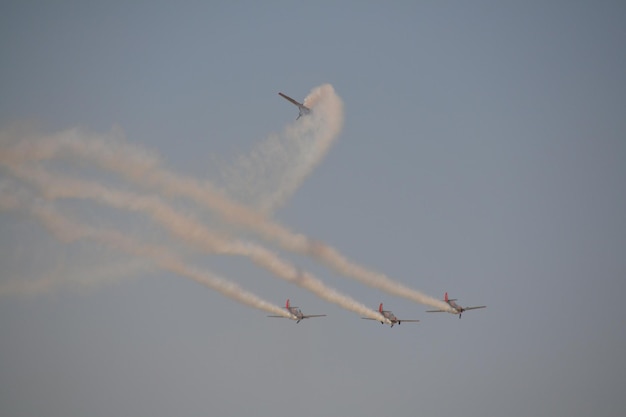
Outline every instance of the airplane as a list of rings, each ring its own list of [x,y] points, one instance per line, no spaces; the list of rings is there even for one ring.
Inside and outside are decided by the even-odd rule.
[[[280,92],[279,91],[279,95],[298,107],[299,111],[299,114],[296,120],[305,115],[308,115],[311,111],[310,109],[301,103],[298,102],[292,98]]]
[[[383,303],[380,303],[378,311],[381,315],[388,320],[388,325],[389,323],[392,328],[396,322],[399,326],[402,322],[419,322],[420,320],[413,320],[398,319],[391,311],[383,310]],[[375,320],[377,319],[362,317],[362,319],[371,320]],[[383,321],[381,321],[381,324],[383,324]]]
[[[285,307],[291,314],[293,316],[290,320],[295,320],[297,324],[303,319],[318,317],[324,317],[327,315],[304,315],[299,308],[294,306],[290,306],[290,301],[291,300],[287,299]],[[277,318],[286,318],[288,317],[273,315],[271,315],[266,317]]]
[[[444,300],[443,301],[447,303],[451,307],[453,311],[445,310],[430,310],[426,312],[448,312],[452,314],[458,314],[460,319],[464,311],[469,310],[477,309],[486,308],[486,306],[482,306],[464,307],[461,306],[456,303],[456,299],[448,299],[448,293],[446,292],[444,296]]]

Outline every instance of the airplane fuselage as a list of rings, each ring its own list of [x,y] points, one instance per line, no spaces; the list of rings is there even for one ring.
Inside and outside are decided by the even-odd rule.
[[[447,301],[448,305],[454,310],[453,314],[459,314],[463,312],[464,310],[464,308],[460,306],[454,301]]]
[[[459,316],[460,319],[461,317],[463,312],[467,309],[459,305],[453,300],[449,300],[447,301],[446,301],[453,311],[449,312],[452,314],[458,314]]]
[[[381,313],[385,319],[386,318],[388,321],[387,325],[388,323],[392,328],[394,324],[401,324],[401,321],[390,311],[382,311]],[[381,325],[385,323],[381,321]]]
[[[289,312],[295,317],[291,319],[294,320],[298,323],[303,319],[303,314],[299,308],[293,307],[288,307]]]

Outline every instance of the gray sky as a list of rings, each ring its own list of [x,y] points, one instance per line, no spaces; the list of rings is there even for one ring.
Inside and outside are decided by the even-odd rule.
[[[343,277],[320,263],[245,234],[339,291],[375,309],[381,301],[399,317],[422,319],[421,323],[381,327],[278,278],[243,257],[208,256],[184,247],[145,216],[86,201],[63,200],[51,203],[69,218],[98,227],[116,229],[153,244],[166,244],[193,266],[215,272],[278,306],[288,298],[307,313],[329,316],[300,323],[265,318],[266,312],[247,307],[199,284],[91,241],[61,243],[25,211],[0,210],[0,289],[0,360],[0,414],[14,416],[150,416],[251,415],[271,417],[332,415],[463,416],[614,416],[625,411],[626,335],[621,299],[626,290],[626,57],[626,8],[622,2],[344,2],[231,2],[60,2],[40,4],[24,1],[6,3],[0,16],[0,128],[4,140],[15,144],[24,130],[42,136],[78,127],[91,134],[121,131],[128,142],[160,156],[163,166],[179,174],[227,187],[239,160],[294,125],[298,110],[275,94],[280,90],[301,101],[313,88],[330,83],[344,104],[345,121],[336,143],[313,173],[273,216],[290,229],[332,245],[352,260],[439,299],[446,290],[463,305],[489,305],[462,317],[424,313],[429,308]],[[61,159],[44,165],[52,171],[126,190],[146,191],[77,159]],[[213,230],[226,230],[217,218],[189,201],[160,195]],[[33,191],[2,166],[0,180]],[[13,289],[24,283],[47,283],[26,294]]]

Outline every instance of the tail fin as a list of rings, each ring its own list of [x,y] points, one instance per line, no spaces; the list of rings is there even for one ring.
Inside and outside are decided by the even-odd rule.
[[[379,312],[382,313],[383,311],[383,303],[380,303],[379,308]]]
[[[287,299],[285,307],[288,309],[289,309],[290,305],[290,301],[291,300]]]
[[[444,298],[444,302],[445,300],[446,302],[450,300],[448,298],[448,294],[449,293],[445,292]]]

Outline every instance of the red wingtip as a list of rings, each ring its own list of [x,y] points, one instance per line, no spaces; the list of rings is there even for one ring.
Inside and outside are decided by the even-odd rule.
[[[449,293],[445,292],[444,299],[446,301],[448,301],[448,294]]]
[[[380,303],[379,308],[379,312],[381,312],[382,314],[383,308],[383,303]]]
[[[286,307],[288,310],[290,306],[290,302],[289,299],[287,299],[286,303]]]

